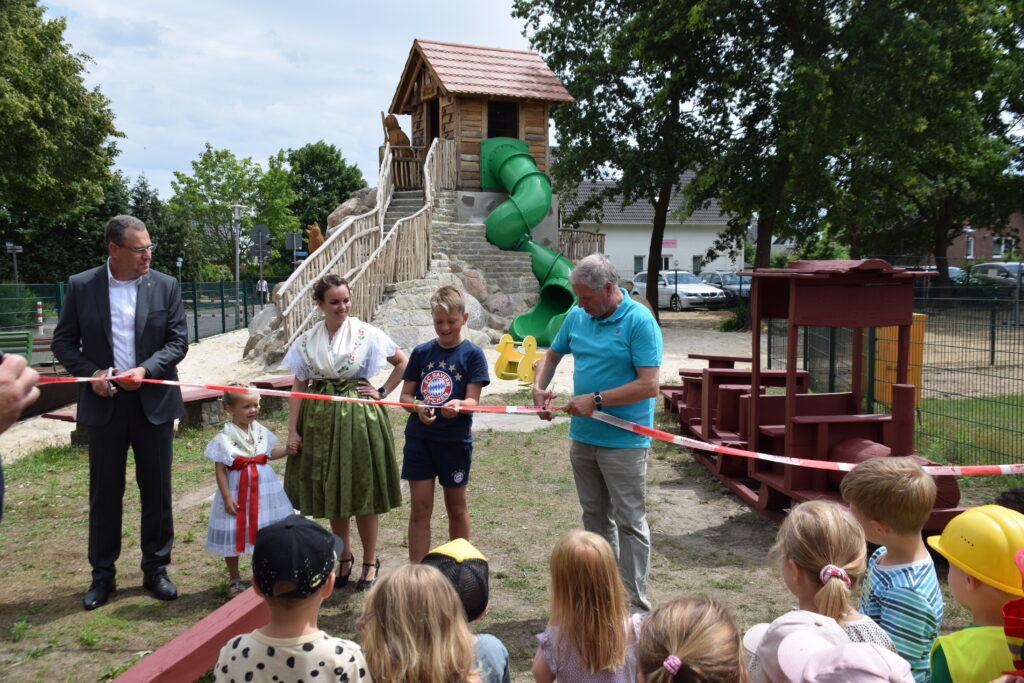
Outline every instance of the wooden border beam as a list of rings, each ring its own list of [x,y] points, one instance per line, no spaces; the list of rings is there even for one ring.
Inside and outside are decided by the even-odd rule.
[[[269,622],[269,614],[265,603],[251,587],[202,619],[157,650],[148,655],[114,680],[120,683],[177,682],[196,679],[214,666],[221,648],[234,636],[249,632]]]

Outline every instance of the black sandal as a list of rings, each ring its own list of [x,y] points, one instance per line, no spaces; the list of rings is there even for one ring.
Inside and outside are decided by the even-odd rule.
[[[354,565],[354,555],[352,555],[347,559],[340,560],[336,571],[336,581],[335,583],[336,587],[344,587],[349,584],[351,572]],[[341,567],[346,563],[350,564],[348,571],[344,573],[341,573]]]
[[[356,584],[355,591],[364,591],[370,588],[376,580],[379,575],[380,565],[380,558],[377,558],[376,563],[362,563],[362,566],[368,568],[374,568],[376,571],[373,579],[367,579],[368,570],[365,570],[362,578],[360,578]]]

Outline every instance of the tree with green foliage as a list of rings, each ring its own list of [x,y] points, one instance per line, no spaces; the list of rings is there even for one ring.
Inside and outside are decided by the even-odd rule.
[[[208,142],[199,158],[192,162],[192,175],[176,171],[172,186],[174,194],[169,203],[173,221],[186,235],[187,250],[186,261],[199,260],[230,266],[233,272],[235,257],[235,237],[231,205],[242,205],[248,208],[241,221],[241,263],[251,263],[248,253],[248,232],[252,225],[260,223],[267,225],[273,237],[273,246],[280,250],[285,232],[296,229],[298,224],[288,207],[295,201],[290,172],[284,168],[285,157],[282,152],[270,158],[266,172],[250,158],[238,159],[230,150],[215,150]]]
[[[267,260],[281,263],[283,258],[290,261],[290,255],[284,251],[285,233],[298,231],[300,227],[299,219],[294,215],[291,208],[299,196],[294,189],[295,183],[294,174],[288,169],[285,155],[282,150],[275,155],[269,158],[267,170],[257,183],[256,210],[253,220],[253,225],[266,225],[270,228],[272,256]],[[248,261],[255,262],[252,258]]]
[[[65,281],[70,275],[102,264],[108,252],[103,238],[104,226],[111,216],[132,211],[127,182],[122,173],[114,172],[103,185],[103,200],[95,205],[59,212],[43,212],[29,207],[11,203],[0,214],[0,236],[5,241],[12,241],[22,246],[24,250],[19,256],[19,278],[24,282],[47,283]],[[3,279],[13,279],[13,275],[9,276],[0,271]]]
[[[706,155],[707,142],[702,138],[700,121],[694,118],[687,104],[694,96],[702,56],[708,52],[707,40],[695,31],[682,38],[683,42],[676,45],[672,31],[676,13],[662,11],[673,2],[612,1],[599,3],[558,0],[515,0],[513,14],[526,20],[532,45],[539,50],[577,102],[556,108],[553,113],[559,144],[556,161],[551,170],[556,190],[571,196],[581,180],[612,181],[607,191],[584,200],[569,222],[591,215],[599,218],[600,207],[606,199],[615,199],[626,205],[643,200],[655,209],[648,256],[648,281],[657,281],[670,199],[680,191],[683,172],[695,168]],[[657,289],[652,287],[646,293],[657,316]]]
[[[608,0],[598,3],[556,0],[516,0],[514,13],[526,20],[531,39],[579,102],[555,111],[560,148],[554,176],[562,185],[603,176],[617,180],[627,200],[645,196],[657,207],[656,184],[631,186],[634,178],[669,180],[666,156],[697,176],[685,189],[684,215],[717,199],[729,217],[729,229],[720,236],[716,249],[730,250],[757,225],[756,267],[767,266],[773,237],[797,242],[838,239],[860,254],[872,252],[877,237],[899,234],[919,243],[922,225],[934,231],[929,247],[943,257],[949,240],[968,220],[1004,225],[1010,208],[1020,208],[1020,131],[1022,53],[1020,1],[921,0],[912,6],[856,0]],[[655,267],[662,227],[654,223],[649,262]]]
[[[129,189],[130,208],[129,213],[143,221],[146,225],[152,242],[157,245],[152,255],[152,266],[161,271],[174,276],[178,275],[177,259],[189,253],[189,246],[186,242],[187,231],[182,229],[175,223],[173,215],[167,204],[160,199],[158,191],[150,185],[145,175],[141,173]],[[182,270],[182,278],[195,273],[188,266],[187,258]]]
[[[111,138],[123,136],[114,126],[114,117],[107,100],[97,88],[86,89],[82,76],[88,56],[75,52],[64,40],[65,21],[61,18],[44,20],[44,9],[34,0],[1,0],[0,5],[0,168],[0,208],[12,203],[39,211],[60,212],[98,204],[102,201],[116,151]]]
[[[925,0],[909,5],[848,0],[814,3],[798,0],[770,4],[754,0],[719,0],[713,3],[687,2],[688,9],[701,8],[701,21],[688,23],[683,33],[696,30],[717,36],[735,49],[722,52],[722,68],[708,72],[713,79],[729,73],[731,91],[719,100],[702,104],[722,123],[713,138],[720,142],[692,187],[696,201],[717,197],[734,218],[726,244],[748,224],[758,223],[757,266],[766,265],[773,236],[789,239],[800,245],[824,239],[842,242],[855,254],[894,253],[893,246],[916,253],[933,252],[944,273],[946,248],[968,221],[981,221],[988,227],[1005,226],[1009,213],[1021,207],[1020,178],[1013,173],[1012,117],[1004,118],[1006,103],[1019,94],[1019,83],[999,76],[1007,70],[1021,73],[1020,36],[1006,33],[1016,19],[996,2]]]
[[[340,150],[333,145],[320,140],[315,143],[307,144],[297,149],[288,149],[287,160],[293,179],[292,188],[297,196],[290,207],[302,227],[317,222],[325,234],[327,229],[326,217],[354,191],[367,186],[362,174],[357,166],[347,164]]]
[[[856,253],[933,254],[941,277],[948,279],[946,250],[968,225],[1000,232],[1008,230],[1008,215],[1024,208],[1024,184],[1019,173],[1021,156],[1021,81],[1024,76],[1024,28],[1021,4],[926,2],[887,25],[874,27],[876,61],[885,61],[890,78],[861,91],[879,104],[882,110],[836,161],[840,190],[829,216],[842,230],[840,237]]]

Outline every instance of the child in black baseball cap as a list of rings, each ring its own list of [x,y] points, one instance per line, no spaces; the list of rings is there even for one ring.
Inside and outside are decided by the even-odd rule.
[[[435,567],[452,583],[461,601],[468,622],[474,622],[482,618],[488,607],[489,595],[489,567],[485,556],[467,540],[459,538],[432,549],[423,559],[421,563]],[[507,647],[496,637],[489,634],[477,634],[475,638],[474,651],[476,662],[475,668],[483,683],[510,683],[509,658]]]
[[[258,531],[252,555],[253,583],[256,592],[266,602],[270,616],[268,624],[250,633],[232,638],[222,649],[214,670],[215,680],[283,680],[302,671],[303,677],[357,681],[370,680],[361,648],[356,643],[330,636],[318,628],[317,621],[322,601],[330,595],[334,586],[334,567],[343,550],[340,539],[316,523],[299,515],[292,515]]]

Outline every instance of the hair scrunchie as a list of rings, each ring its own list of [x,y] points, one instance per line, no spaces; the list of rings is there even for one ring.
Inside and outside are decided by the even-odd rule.
[[[668,655],[663,662],[663,668],[673,675],[677,674],[682,664],[682,661],[674,655]]]
[[[824,584],[828,582],[831,578],[836,577],[843,581],[848,587],[851,586],[851,581],[846,571],[840,567],[830,564],[822,568],[819,573],[819,579]]]

